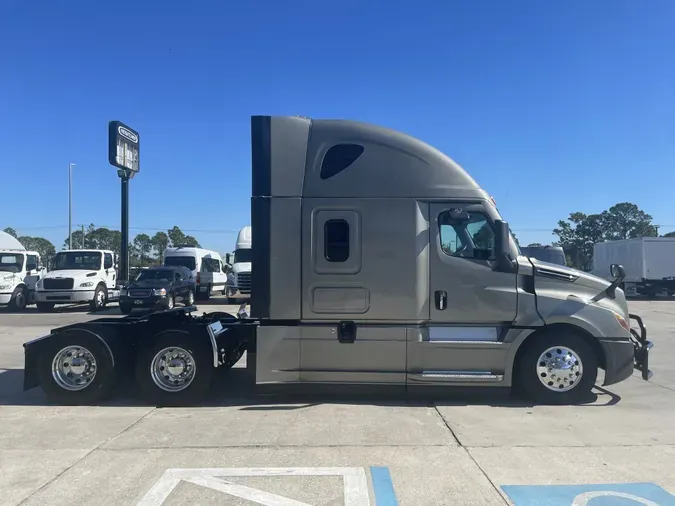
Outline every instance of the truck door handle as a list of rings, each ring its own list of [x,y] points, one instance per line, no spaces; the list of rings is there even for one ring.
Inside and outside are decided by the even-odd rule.
[[[447,292],[445,291],[438,290],[436,291],[435,292],[435,303],[436,309],[441,310],[445,310],[447,306]]]

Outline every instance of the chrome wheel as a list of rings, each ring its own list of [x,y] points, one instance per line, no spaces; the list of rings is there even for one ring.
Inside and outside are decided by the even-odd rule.
[[[96,307],[100,308],[104,306],[105,300],[105,294],[103,290],[97,290],[96,294],[95,295],[95,301]]]
[[[15,297],[14,304],[15,308],[18,310],[22,310],[26,308],[27,304],[26,294],[24,290],[22,289],[20,290],[19,290]]]
[[[174,301],[174,297],[171,295],[169,295],[168,302],[168,306],[167,304],[168,309],[173,309],[175,304]]]
[[[195,297],[194,299],[194,294],[191,290],[188,295],[188,297],[186,303],[187,306],[192,306],[194,303]]]
[[[583,373],[583,364],[578,354],[573,350],[567,347],[561,346],[555,346],[547,349],[540,356],[537,362],[537,376],[541,382],[547,389],[558,392],[565,392],[571,390],[578,384],[582,377]]]
[[[52,377],[59,387],[69,391],[79,391],[89,386],[96,376],[97,368],[96,360],[93,354],[87,348],[72,345],[64,348],[55,355],[52,364]]]
[[[167,392],[178,392],[183,390],[189,386],[194,379],[196,371],[196,366],[193,355],[185,349],[178,347],[169,347],[161,350],[156,354],[151,362],[150,371],[152,379],[156,386]]]

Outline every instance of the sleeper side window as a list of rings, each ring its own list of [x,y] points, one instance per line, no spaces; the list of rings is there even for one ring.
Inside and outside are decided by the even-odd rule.
[[[321,167],[320,176],[323,180],[331,178],[344,170],[354,163],[361,155],[364,151],[364,147],[356,144],[337,144],[328,149],[324,156]]]
[[[493,260],[495,256],[495,235],[490,222],[484,214],[477,212],[469,212],[462,210],[450,210],[440,213],[438,220],[440,233],[441,249],[446,255],[461,258],[484,260]]]
[[[338,219],[330,219],[324,223],[324,253],[325,259],[329,262],[344,262],[348,260],[350,253],[350,236],[349,225],[346,220]]]

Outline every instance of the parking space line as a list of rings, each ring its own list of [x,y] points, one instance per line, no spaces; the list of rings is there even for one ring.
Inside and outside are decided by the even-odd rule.
[[[388,467],[371,467],[370,469],[373,488],[375,498],[376,506],[398,506],[398,503],[390,473]]]

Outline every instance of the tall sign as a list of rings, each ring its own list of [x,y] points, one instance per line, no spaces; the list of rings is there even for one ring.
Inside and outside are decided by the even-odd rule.
[[[109,121],[108,138],[109,142],[108,157],[109,163],[118,169],[117,173],[121,180],[121,240],[119,270],[118,279],[122,282],[129,282],[129,253],[128,249],[129,239],[129,182],[140,170],[140,137],[138,133],[128,126],[118,121]]]

